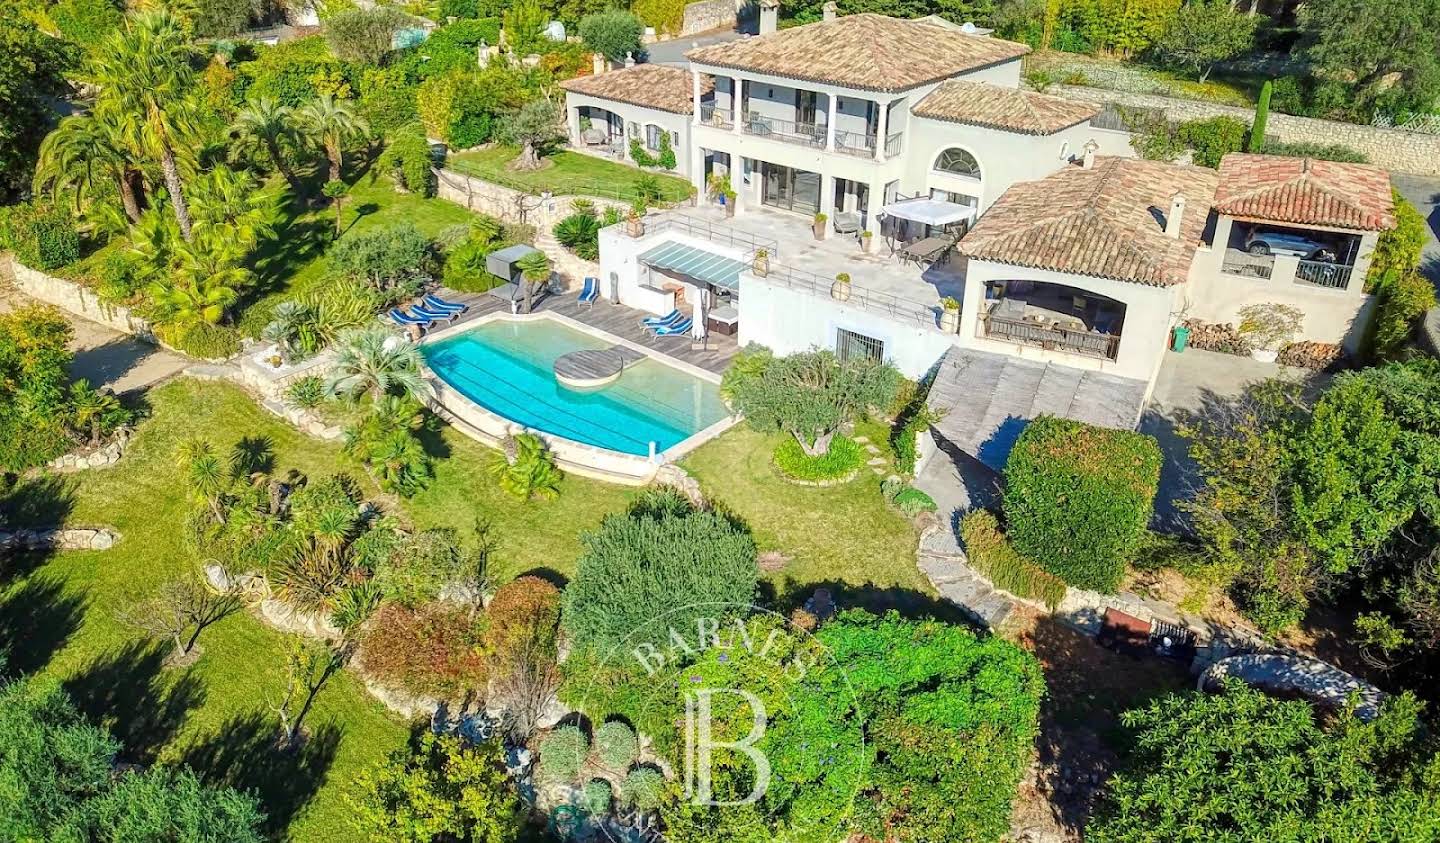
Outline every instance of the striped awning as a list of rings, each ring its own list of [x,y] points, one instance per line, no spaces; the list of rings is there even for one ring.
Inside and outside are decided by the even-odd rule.
[[[751,267],[746,262],[704,250],[698,247],[668,241],[643,253],[639,258],[640,262],[647,266],[680,274],[699,282],[734,291],[738,289],[740,274]]]

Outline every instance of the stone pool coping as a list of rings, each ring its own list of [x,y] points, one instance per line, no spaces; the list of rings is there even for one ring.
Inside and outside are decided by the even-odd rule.
[[[561,467],[587,477],[627,485],[645,485],[651,481],[661,465],[674,461],[720,435],[741,420],[739,413],[727,416],[651,457],[629,454],[580,442],[540,430],[530,428],[481,406],[452,387],[424,364],[421,370],[435,392],[430,407],[447,420],[462,422],[456,428],[484,444],[495,447],[507,436],[523,432],[534,433],[546,442]],[[549,320],[613,344],[627,347],[661,363],[713,384],[722,382],[719,375],[629,340],[617,336],[558,313],[512,314],[497,312],[429,333],[419,342],[420,346],[442,341],[496,321],[521,322]]]

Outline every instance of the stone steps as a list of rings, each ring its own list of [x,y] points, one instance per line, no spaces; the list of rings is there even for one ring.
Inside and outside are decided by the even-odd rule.
[[[968,567],[962,556],[931,553],[922,548],[917,558],[918,566],[942,597],[955,604],[974,620],[993,631],[1007,619],[1015,605],[1009,598],[993,589],[989,583]]]

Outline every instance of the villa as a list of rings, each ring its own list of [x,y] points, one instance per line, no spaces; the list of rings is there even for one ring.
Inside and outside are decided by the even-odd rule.
[[[1126,132],[1094,126],[1100,108],[1020,89],[1020,59],[1029,48],[936,19],[903,20],[872,14],[836,16],[831,5],[821,22],[776,31],[774,2],[761,5],[761,35],[690,50],[688,68],[637,65],[566,82],[572,145],[600,153],[636,138],[652,152],[666,133],[677,167],[697,188],[698,204],[602,230],[600,256],[603,297],[652,313],[690,312],[699,334],[724,334],[785,353],[816,347],[892,360],[909,378],[938,371],[936,399],[952,418],[939,432],[962,450],[979,457],[1006,425],[1049,412],[1110,426],[1133,427],[1152,391],[1175,327],[1185,320],[1235,324],[1247,304],[1275,303],[1297,307],[1305,316],[1297,339],[1357,347],[1372,304],[1363,284],[1378,234],[1395,225],[1388,173],[1373,166],[1232,153],[1217,170],[1134,158]]]

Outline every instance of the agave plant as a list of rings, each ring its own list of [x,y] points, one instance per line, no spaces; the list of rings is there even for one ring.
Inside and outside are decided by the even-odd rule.
[[[434,392],[421,373],[421,359],[417,349],[381,325],[351,328],[341,333],[336,343],[337,355],[327,387],[331,395],[353,399],[367,394],[377,405],[385,395],[399,395],[422,401],[429,398]]]
[[[553,234],[560,243],[584,260],[593,261],[598,260],[599,252],[598,238],[601,226],[592,209],[589,213],[577,212],[559,221],[553,229]]]
[[[503,439],[501,450],[492,457],[488,470],[502,490],[521,500],[542,499],[553,499],[559,495],[559,485],[564,475],[555,464],[554,456],[547,448],[539,436],[529,433],[523,433]]]

